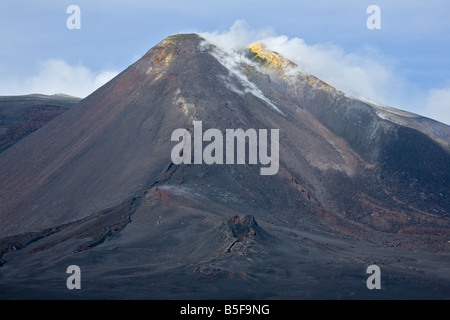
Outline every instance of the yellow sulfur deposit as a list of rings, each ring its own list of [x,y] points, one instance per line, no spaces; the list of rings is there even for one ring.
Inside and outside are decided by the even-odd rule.
[[[295,64],[289,60],[282,57],[279,53],[269,50],[264,44],[260,43],[256,43],[249,46],[248,45],[248,49],[255,55],[252,59],[256,60],[266,66],[274,68],[283,69],[289,67],[295,67]]]
[[[257,62],[261,65],[275,70],[281,78],[286,79],[288,78],[290,73],[288,71],[295,69],[297,65],[288,59],[285,58],[280,54],[269,49],[262,43],[255,43],[247,47],[250,52],[250,59]],[[320,88],[329,92],[341,93],[343,92],[338,91],[333,87],[317,78],[311,75],[306,75],[306,78],[310,85],[316,88]]]

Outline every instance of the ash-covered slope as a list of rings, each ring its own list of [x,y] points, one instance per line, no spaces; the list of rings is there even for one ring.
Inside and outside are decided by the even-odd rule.
[[[403,276],[398,287],[383,297],[413,296],[411,288],[440,297],[449,285],[449,274],[432,266],[446,258],[448,250],[450,199],[450,155],[442,142],[424,132],[380,117],[375,107],[348,97],[313,76],[302,73],[294,64],[259,44],[252,45],[242,52],[226,52],[194,34],[172,36],[164,40],[114,79],[72,108],[0,155],[0,229],[1,279],[7,288],[2,297],[34,297],[45,292],[44,297],[110,297],[167,298],[350,297],[357,292],[362,297],[369,296],[366,287],[360,288],[365,265],[376,260],[383,261],[394,274]],[[185,129],[193,136],[200,121],[204,130],[216,129],[225,135],[227,129],[279,129],[279,168],[274,175],[261,175],[261,164],[239,164],[172,164],[171,151],[177,143],[170,139],[175,129]],[[58,282],[58,272],[71,264],[81,265],[87,282],[82,293],[74,295]],[[418,281],[403,263],[412,259],[425,271]],[[435,256],[403,252],[405,259],[397,259],[399,247],[440,253]]]

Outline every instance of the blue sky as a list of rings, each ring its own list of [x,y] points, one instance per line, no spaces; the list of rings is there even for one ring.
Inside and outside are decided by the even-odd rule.
[[[25,1],[17,0],[0,2],[0,95],[26,94],[36,92],[50,94],[60,92],[80,96],[85,96],[138,59],[148,50],[170,34],[192,32],[207,32],[215,35],[245,33],[250,41],[268,37],[277,49],[300,64],[304,63],[307,69],[340,89],[352,88],[367,98],[380,103],[425,115],[446,123],[450,123],[450,7],[450,1],[443,0],[423,1],[371,1],[357,0],[279,1],[214,1],[208,0],[172,1],[56,0]],[[377,4],[381,10],[381,30],[369,30],[366,26],[367,6]],[[75,4],[81,8],[81,30],[69,30],[65,24],[70,15],[66,12],[67,6]]]

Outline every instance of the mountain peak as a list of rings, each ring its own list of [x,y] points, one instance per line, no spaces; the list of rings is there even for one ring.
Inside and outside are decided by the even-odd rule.
[[[156,80],[163,76],[163,75],[173,59],[183,54],[191,54],[195,52],[195,48],[202,39],[196,34],[177,34],[168,37],[161,41],[154,47],[147,51],[145,55],[136,62],[139,69],[150,75],[155,76]]]

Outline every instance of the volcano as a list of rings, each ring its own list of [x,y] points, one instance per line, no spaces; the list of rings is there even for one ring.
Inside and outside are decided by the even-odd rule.
[[[196,33],[169,36],[108,83],[0,154],[0,298],[5,299],[345,299],[450,298],[450,126],[404,111],[353,98],[317,78],[302,71],[297,65],[260,43],[251,44],[241,51],[224,50]],[[244,155],[239,162],[239,143],[224,151],[234,152],[237,161],[195,162],[196,127],[200,122],[204,130],[200,153],[218,141],[219,134],[239,129],[260,134],[256,151],[261,151],[261,130],[276,130],[278,134],[278,155],[276,171],[267,175],[260,174],[264,164],[252,160],[250,137],[243,137]],[[171,138],[175,131],[190,134],[193,143],[177,153],[178,157],[193,160],[175,162],[171,156],[179,140]],[[381,290],[368,290],[366,268],[374,264],[381,268]],[[81,290],[68,290],[66,267],[77,264],[81,271]],[[213,130],[215,139],[205,139],[207,130]],[[267,149],[276,141],[267,134]],[[219,160],[219,147],[209,154]]]

